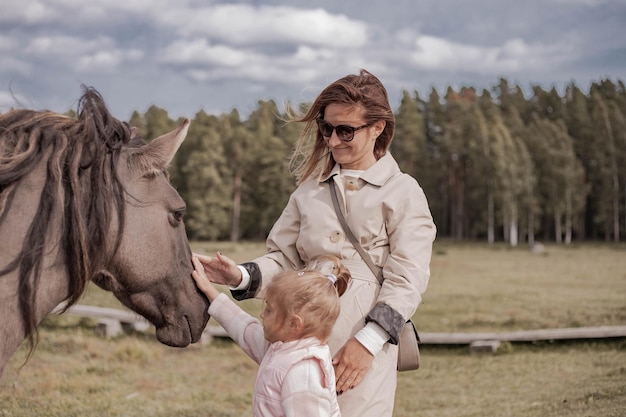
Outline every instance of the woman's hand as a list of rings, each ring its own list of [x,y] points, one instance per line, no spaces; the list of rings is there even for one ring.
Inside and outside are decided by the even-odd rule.
[[[242,274],[236,263],[231,259],[217,251],[216,257],[194,254],[202,266],[205,273],[210,281],[219,284],[235,287],[241,283],[242,278]]]
[[[338,395],[357,386],[362,380],[365,375],[370,368],[373,361],[374,357],[358,340],[353,337],[342,347],[333,359],[333,365],[335,369],[336,381],[336,388]]]

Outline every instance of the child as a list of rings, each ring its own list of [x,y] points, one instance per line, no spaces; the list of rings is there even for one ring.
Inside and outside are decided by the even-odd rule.
[[[225,294],[218,291],[207,277],[200,259],[202,255],[193,254],[193,261],[195,270],[192,275],[198,287],[210,300],[209,314],[219,322],[229,334],[253,360],[260,364],[253,395],[253,413],[254,417],[273,416],[340,416],[336,393],[335,376],[329,347],[326,343],[340,310],[339,296],[344,293],[351,275],[336,257],[327,256],[319,257],[304,271],[284,271],[275,277],[264,292],[264,307],[260,315],[262,322],[243,311]]]

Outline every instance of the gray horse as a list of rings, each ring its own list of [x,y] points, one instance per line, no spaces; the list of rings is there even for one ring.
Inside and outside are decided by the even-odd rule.
[[[5,365],[23,341],[28,338],[31,355],[37,343],[37,326],[60,302],[67,301],[67,307],[76,303],[90,280],[104,289],[112,292],[122,303],[143,316],[155,325],[157,339],[166,345],[184,347],[199,340],[208,320],[208,300],[196,290],[192,277],[191,253],[183,221],[185,203],[170,184],[166,169],[187,134],[189,119],[176,129],[145,144],[128,125],[112,117],[99,93],[92,88],[84,87],[84,93],[79,102],[77,117],[73,118],[47,111],[14,110],[0,116],[0,378]]]

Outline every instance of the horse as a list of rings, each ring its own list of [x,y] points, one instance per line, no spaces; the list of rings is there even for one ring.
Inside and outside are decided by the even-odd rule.
[[[113,294],[126,306],[144,317],[155,326],[158,341],[171,347],[185,347],[199,340],[209,319],[207,298],[199,292],[192,278],[191,252],[184,224],[185,202],[170,183],[167,168],[186,136],[190,122],[187,118],[173,131],[147,142],[136,134],[136,129],[112,116],[98,90],[83,85],[76,114],[72,117],[45,110],[14,109],[0,116],[0,318],[0,379],[6,364],[27,338],[30,346],[24,365],[32,355],[39,340],[37,328],[43,319],[64,301],[64,311],[78,301],[90,281]]]

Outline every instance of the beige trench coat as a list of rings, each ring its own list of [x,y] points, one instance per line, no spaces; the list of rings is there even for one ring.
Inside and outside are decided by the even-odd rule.
[[[350,270],[353,277],[347,292],[342,296],[341,312],[329,342],[333,356],[344,343],[365,325],[366,316],[379,303],[386,304],[405,320],[413,316],[427,287],[430,274],[429,265],[436,232],[425,194],[415,179],[401,172],[394,158],[388,152],[358,179],[342,178],[338,164],[327,178],[306,180],[292,194],[286,207],[272,229],[267,240],[268,254],[254,260],[262,275],[259,291],[279,272],[286,269],[299,269],[316,256],[330,254],[338,256]],[[338,397],[343,417],[392,416],[396,382],[397,345],[387,342],[384,348],[375,358],[371,369],[358,387]],[[346,236],[334,210],[328,186],[325,181],[329,179],[337,184],[339,199],[348,223],[364,250],[368,252],[374,263],[383,269],[383,282],[381,286]],[[394,329],[377,321],[391,335],[399,333],[399,328]]]

